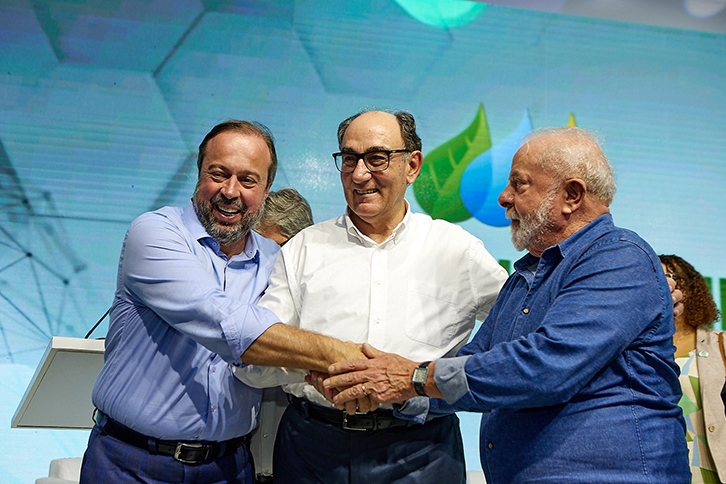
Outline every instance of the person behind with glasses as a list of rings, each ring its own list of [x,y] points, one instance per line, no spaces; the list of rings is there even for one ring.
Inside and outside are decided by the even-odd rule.
[[[362,112],[343,121],[338,128],[339,152],[333,155],[347,204],[347,213],[303,230],[282,248],[275,263],[269,287],[259,303],[275,312],[286,324],[360,343],[365,342],[424,361],[452,355],[467,341],[476,319],[483,320],[494,303],[507,274],[478,239],[454,224],[412,212],[405,198],[406,188],[416,180],[422,165],[421,141],[416,132],[415,119],[408,113]],[[305,374],[247,366],[238,376],[257,385],[285,383],[292,403],[282,417],[274,449],[274,483],[316,483],[327,484],[369,482],[377,484],[411,482],[419,484],[464,483],[466,474],[459,422],[454,414],[413,423],[396,417],[389,405],[364,415],[356,414],[356,401],[344,411],[338,410],[304,380]],[[357,402],[358,408],[364,413],[373,402]]]
[[[687,425],[687,438],[693,483],[726,483],[726,420],[724,416],[724,406],[719,393],[726,377],[726,358],[724,354],[724,333],[708,328],[721,317],[704,278],[686,260],[674,255],[659,255],[660,260],[667,277],[674,279],[683,294],[684,312],[675,319],[675,333],[672,340],[676,346],[675,359],[681,369],[680,380],[683,396],[679,404],[682,408]]]

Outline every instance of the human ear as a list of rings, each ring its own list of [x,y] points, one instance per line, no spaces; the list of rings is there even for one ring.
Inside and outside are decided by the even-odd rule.
[[[576,178],[565,180],[563,185],[564,195],[563,213],[570,214],[576,211],[582,203],[587,190],[585,183],[583,180]]]
[[[409,185],[413,184],[420,172],[422,166],[423,160],[423,156],[421,152],[417,150],[410,153],[406,161],[407,167],[406,183]]]

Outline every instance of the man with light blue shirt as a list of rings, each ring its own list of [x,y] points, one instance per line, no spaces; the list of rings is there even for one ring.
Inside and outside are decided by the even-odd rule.
[[[106,342],[105,363],[94,386],[93,401],[98,410],[82,468],[81,483],[254,483],[254,473],[246,438],[256,424],[261,392],[245,385],[233,376],[232,367],[248,363],[323,370],[334,362],[362,355],[357,346],[283,325],[271,311],[255,305],[266,288],[278,245],[249,230],[259,219],[278,164],[271,133],[262,125],[241,121],[229,121],[214,127],[200,145],[198,161],[199,177],[193,197],[185,208],[167,207],[141,215],[129,227],[120,258],[117,285]]]
[[[328,371],[337,375],[325,381],[326,388],[344,390],[333,399],[339,405],[359,395],[372,395],[380,402],[407,402],[399,411],[417,419],[457,410],[483,412],[480,436],[481,463],[488,484],[531,483],[547,484],[572,483],[604,484],[619,483],[680,484],[690,482],[684,424],[678,404],[680,396],[679,369],[674,360],[672,299],[659,260],[649,245],[634,232],[616,227],[608,209],[616,190],[611,168],[593,135],[579,128],[561,128],[531,133],[513,159],[509,183],[498,199],[512,222],[512,240],[516,249],[530,252],[514,264],[517,271],[508,278],[492,310],[473,340],[459,351],[457,357],[419,363],[363,345],[367,356],[378,359],[336,364]],[[437,399],[414,398],[419,394]]]

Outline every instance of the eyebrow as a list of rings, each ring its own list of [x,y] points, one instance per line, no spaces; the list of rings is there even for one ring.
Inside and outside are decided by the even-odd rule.
[[[380,146],[373,146],[368,148],[365,152],[361,153],[362,154],[378,151],[390,151],[390,149],[386,147]],[[344,153],[358,154],[356,151],[351,148],[341,148],[341,152]]]
[[[213,162],[206,168],[208,172],[214,169],[218,169],[223,171],[227,173],[239,174],[247,176],[253,176],[261,179],[262,175],[258,172],[253,170],[243,170],[239,173],[235,173],[228,167],[222,164]]]

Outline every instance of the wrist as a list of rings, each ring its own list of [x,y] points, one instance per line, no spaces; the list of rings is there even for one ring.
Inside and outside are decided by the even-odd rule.
[[[411,379],[411,383],[414,389],[415,393],[419,396],[428,396],[425,390],[425,385],[429,377],[428,377],[430,361],[425,361],[415,367],[412,373]]]
[[[434,380],[436,361],[432,361],[428,366],[428,369],[426,381],[424,385],[424,390],[427,396],[434,398],[443,398],[443,396],[436,385]]]

